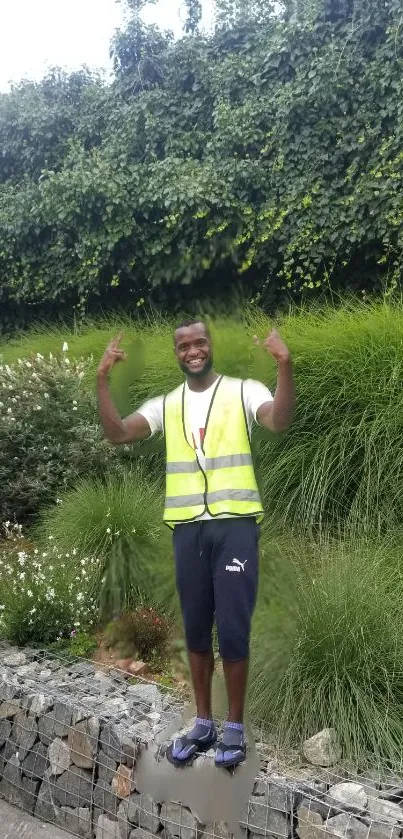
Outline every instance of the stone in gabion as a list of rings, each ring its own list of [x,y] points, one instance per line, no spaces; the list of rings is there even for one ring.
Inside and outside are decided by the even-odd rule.
[[[94,821],[96,822],[101,813],[106,813],[110,816],[117,816],[119,801],[110,784],[102,780],[98,780],[93,789]]]
[[[297,831],[299,839],[324,839],[324,830],[323,828],[324,822],[321,815],[313,810],[309,805],[309,802],[303,802],[300,806],[297,811],[298,824]]]
[[[18,747],[18,752],[20,760],[24,760],[29,751],[37,740],[38,732],[38,728],[35,717],[31,716],[27,716],[25,712],[19,712],[15,717],[14,722],[12,736]]]
[[[42,693],[36,693],[34,694],[29,694],[23,697],[21,704],[24,709],[28,710],[32,715],[39,716],[43,715],[52,708],[54,703],[52,698]]]
[[[92,790],[93,786],[92,779],[92,773],[74,766],[67,771],[60,775],[54,783],[53,792],[54,799],[60,807],[73,807],[71,808],[90,806],[92,798]]]
[[[72,708],[68,703],[57,700],[54,704],[53,710],[41,717],[38,724],[38,729],[40,738],[45,745],[49,745],[54,737],[64,737],[68,735],[70,724],[71,726]]]
[[[118,764],[114,759],[109,756],[101,749],[100,749],[97,760],[98,770],[98,779],[106,781],[111,784],[116,773],[117,768]]]
[[[61,807],[57,815],[57,824],[66,830],[85,839],[91,839],[92,835],[91,822],[91,809],[84,807],[73,808]]]
[[[38,783],[22,776],[20,762],[15,754],[8,762],[4,769],[3,776],[0,785],[0,793],[10,804],[15,805],[23,809],[32,814],[35,808],[36,796],[38,788]]]
[[[21,686],[19,684],[18,680],[14,675],[10,675],[2,673],[0,676],[0,701],[7,701],[15,699],[20,697],[22,692]]]
[[[57,776],[68,770],[71,762],[71,755],[69,746],[66,742],[59,738],[56,738],[50,745],[48,749],[48,754],[50,765],[51,774]]]
[[[13,699],[2,702],[0,705],[0,719],[11,719],[15,717],[20,710],[20,704],[18,699]]]
[[[9,738],[11,733],[12,726],[10,722],[6,719],[2,719],[0,722],[0,749]]]
[[[68,743],[70,747],[71,757],[72,762],[79,767],[91,769],[93,767],[98,744],[99,730],[99,720],[93,717],[84,721],[78,723],[75,727],[70,729],[68,735]]]
[[[46,774],[40,787],[35,808],[34,815],[38,818],[50,822],[56,822],[58,811],[53,794],[54,790],[54,780],[52,783],[48,777],[47,779]]]
[[[331,787],[328,794],[330,799],[341,808],[358,813],[366,810],[368,799],[366,792],[360,784],[349,782],[342,782]]]
[[[25,665],[27,661],[27,657],[24,653],[20,652],[16,652],[6,656],[2,660],[4,665],[8,667],[15,668]]]
[[[289,832],[289,819],[285,812],[270,809],[260,797],[251,796],[250,800],[244,809],[241,815],[240,822],[241,826],[258,835],[275,834],[280,837],[287,837]]]
[[[47,756],[47,747],[42,743],[40,742],[35,744],[23,761],[22,766],[22,773],[32,780],[42,780],[45,772],[48,767],[49,763]]]
[[[97,821],[96,832],[96,839],[121,839],[121,836],[118,823],[114,821],[104,814],[100,814]]]
[[[368,835],[368,827],[352,815],[345,813],[340,813],[340,814],[329,819],[326,824],[326,832],[343,839],[365,839]]]
[[[403,810],[398,804],[378,798],[379,799],[372,799],[369,804],[368,809],[369,815],[374,821],[381,820],[389,824],[393,825],[403,821]]]
[[[166,835],[169,837],[179,837],[179,839],[196,839],[198,832],[200,829],[200,824],[196,816],[187,808],[177,803],[163,803],[161,809],[161,821],[165,828]]]
[[[125,799],[134,791],[135,787],[133,777],[133,770],[127,766],[120,764],[117,769],[112,781],[112,788],[119,799]]]

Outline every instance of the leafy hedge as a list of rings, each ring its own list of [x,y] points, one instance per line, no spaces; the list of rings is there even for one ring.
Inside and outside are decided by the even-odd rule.
[[[0,98],[0,279],[1,322],[4,329],[16,320],[16,302],[20,324],[45,312],[53,317],[111,305],[135,308],[145,299],[171,306],[209,295],[216,300],[240,289],[271,307],[290,295],[312,295],[340,288],[365,292],[400,285],[403,233],[401,65],[403,57],[403,30],[399,22],[399,2],[367,0],[338,4],[338,15],[327,14],[327,3],[309,4],[315,15],[302,14],[303,4],[287,3],[286,21],[264,12],[262,4],[254,3],[248,15],[244,2],[220,3],[216,31],[208,37],[197,34],[197,16],[192,18],[194,34],[177,41],[139,23],[136,14],[114,41],[116,80],[110,88],[88,73],[50,76],[38,85],[25,84]],[[238,5],[244,17],[229,12]]]

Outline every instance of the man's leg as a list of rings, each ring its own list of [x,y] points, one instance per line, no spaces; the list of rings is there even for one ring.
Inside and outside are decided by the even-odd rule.
[[[258,547],[259,529],[253,518],[229,519],[215,522],[216,536],[214,541],[213,556],[214,591],[216,610],[216,620],[220,650],[223,662],[228,698],[229,711],[221,743],[216,755],[216,763],[226,766],[235,765],[243,759],[245,752],[243,721],[248,672],[250,631],[252,617],[256,600],[258,580]]]
[[[228,721],[234,723],[243,723],[244,715],[244,709],[247,685],[249,660],[246,658],[236,662],[224,660],[223,665],[227,692],[229,710],[228,715]]]
[[[177,584],[180,600],[197,711],[196,726],[184,736],[174,741],[172,745],[172,758],[178,762],[187,762],[198,749],[207,748],[216,741],[216,730],[212,719],[211,698],[211,691],[214,662],[212,648],[212,629],[214,618],[214,593],[209,554],[203,542],[203,523],[189,523],[176,526],[174,533],[174,547]]]
[[[212,650],[205,652],[197,652],[188,650],[188,655],[194,692],[198,719],[212,720],[211,694],[212,686],[212,680],[214,668],[214,659]]]

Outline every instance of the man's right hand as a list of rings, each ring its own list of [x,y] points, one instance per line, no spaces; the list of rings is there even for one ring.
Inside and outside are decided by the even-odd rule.
[[[126,360],[126,354],[119,346],[123,336],[123,333],[119,333],[108,345],[98,367],[98,377],[107,377],[112,369],[118,362]]]

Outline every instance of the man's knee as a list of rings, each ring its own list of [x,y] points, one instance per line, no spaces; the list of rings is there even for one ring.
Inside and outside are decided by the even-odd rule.
[[[217,625],[220,657],[225,661],[236,662],[249,658],[250,634],[250,629],[246,629],[242,632],[237,632],[231,631],[231,627],[224,625]]]

